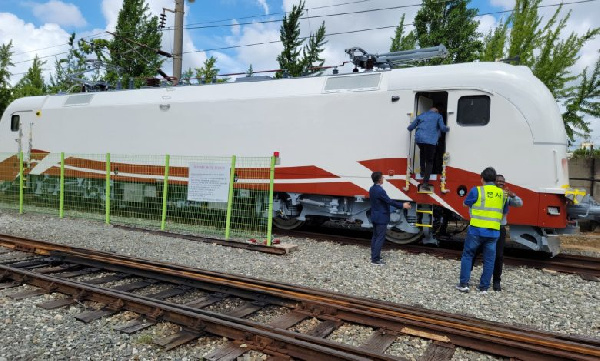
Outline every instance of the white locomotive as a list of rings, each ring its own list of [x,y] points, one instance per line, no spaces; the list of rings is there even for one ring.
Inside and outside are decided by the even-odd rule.
[[[491,165],[508,180],[507,186],[524,200],[524,207],[511,210],[508,218],[512,240],[531,249],[557,253],[556,236],[568,227],[565,192],[569,182],[566,151],[566,135],[558,106],[547,88],[525,67],[496,63],[466,63],[453,65],[359,72],[339,75],[191,86],[163,87],[21,98],[11,103],[0,120],[0,152],[36,152],[64,152],[86,154],[110,153],[143,155],[268,156],[278,151],[281,157],[275,175],[274,224],[291,230],[307,221],[342,220],[370,227],[368,194],[372,171],[382,171],[386,177],[385,187],[391,198],[415,202],[416,206],[407,213],[399,210],[394,211],[388,235],[393,241],[408,242],[424,232],[427,241],[435,241],[431,226],[442,218],[457,217],[468,219],[468,210],[462,204],[469,189],[480,183],[479,172]],[[439,142],[433,179],[434,193],[428,194],[417,193],[418,150],[406,128],[416,114],[429,108],[434,102],[445,104],[444,118],[450,130]],[[30,174],[39,176],[55,163],[41,161],[35,164]],[[80,174],[99,171],[81,166]],[[427,205],[429,211],[414,213]]]

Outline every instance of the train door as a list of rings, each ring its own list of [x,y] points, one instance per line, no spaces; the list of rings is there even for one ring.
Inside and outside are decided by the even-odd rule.
[[[447,106],[448,96],[448,92],[418,92],[415,97],[415,117],[428,111],[432,106],[437,105],[441,107],[439,110],[444,120],[444,123],[447,124],[446,110]],[[446,134],[442,132],[436,148],[434,164],[430,178],[432,180],[437,180],[438,176],[442,171],[443,155],[446,150]],[[415,131],[413,131],[411,135],[411,150],[413,154],[411,168],[414,172],[417,180],[421,180],[420,154],[419,149],[415,141]]]
[[[16,148],[17,153],[23,152],[24,162],[29,163],[33,146],[33,138],[34,116],[33,111],[24,111],[22,112],[16,112],[11,115],[11,132],[15,134]]]

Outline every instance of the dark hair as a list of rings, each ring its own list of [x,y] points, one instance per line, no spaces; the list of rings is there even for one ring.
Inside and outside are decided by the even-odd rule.
[[[498,174],[497,173],[496,178],[502,177],[501,178],[505,179],[505,178],[502,174]]]
[[[373,172],[371,176],[373,183],[378,183],[382,177],[382,172]]]
[[[443,111],[444,105],[442,103],[438,102],[436,103],[435,103],[433,107],[437,109],[439,111],[437,112],[443,113]]]
[[[495,182],[496,180],[496,173],[495,169],[491,167],[488,167],[482,171],[481,176],[485,182]]]

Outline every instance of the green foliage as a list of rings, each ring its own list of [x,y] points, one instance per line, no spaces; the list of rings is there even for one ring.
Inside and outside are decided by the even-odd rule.
[[[325,23],[323,22],[315,34],[311,34],[308,39],[308,43],[302,48],[303,41],[300,37],[300,29],[299,22],[300,18],[304,12],[305,5],[305,1],[301,0],[298,5],[293,5],[292,10],[288,15],[284,15],[283,22],[280,31],[280,39],[283,45],[283,51],[276,57],[279,63],[280,69],[285,70],[290,76],[295,77],[307,74],[320,72],[320,69],[311,69],[314,67],[319,67],[323,65],[324,61],[320,56],[326,43],[325,37],[326,35]],[[279,72],[275,75],[279,78],[283,76],[283,72]]]
[[[11,88],[10,80],[11,74],[8,67],[14,66],[11,59],[13,54],[12,49],[12,40],[5,44],[0,45],[0,117],[8,106],[13,99],[12,86]]]
[[[324,46],[327,42],[325,39],[326,33],[325,22],[322,22],[321,26],[320,26],[315,35],[311,34],[308,40],[308,44],[306,44],[302,51],[303,57],[301,61],[303,72],[303,74],[308,74],[319,73],[322,71],[316,68],[322,67],[324,63],[324,59],[319,56],[324,50]]]
[[[521,64],[530,66],[533,58],[533,52],[541,36],[541,31],[539,28],[542,19],[538,16],[537,9],[542,0],[516,0],[514,10],[508,20],[508,24],[512,25],[510,35],[509,42],[508,57],[513,58],[519,55]]]
[[[47,87],[43,78],[42,73],[42,68],[46,61],[40,61],[39,57],[36,55],[31,66],[23,77],[19,81],[16,85],[14,89],[14,97],[19,98],[27,96],[38,96],[43,95],[47,92]]]
[[[203,78],[207,83],[211,83],[213,78],[215,78],[218,74],[220,69],[215,67],[216,61],[217,59],[212,56],[205,60],[203,66],[195,69],[196,73],[196,77],[199,81]]]
[[[565,104],[566,110],[563,114],[563,119],[569,139],[572,141],[574,140],[574,135],[584,135],[590,133],[589,124],[583,118],[584,114],[591,115],[597,119],[600,118],[600,55],[597,60],[592,74],[588,78],[588,67],[579,76],[580,80],[579,85],[568,89],[565,95]]]
[[[195,71],[191,68],[188,68],[188,70],[182,72],[182,76],[181,83],[187,85],[191,85],[191,80],[194,76]]]
[[[403,14],[399,24],[396,28],[394,38],[392,38],[392,43],[390,47],[390,52],[394,52],[406,50],[411,50],[416,48],[416,35],[414,31],[409,31],[406,35],[404,34],[405,20],[405,14]]]
[[[468,62],[475,60],[483,49],[483,44],[480,38],[481,34],[477,32],[479,22],[475,20],[478,10],[474,8],[466,8],[470,0],[450,0],[443,2],[436,0],[424,0],[421,8],[415,18],[415,32],[418,45],[422,48],[437,46],[441,44],[446,46],[449,54],[446,58],[429,60],[428,64],[446,64]]]
[[[146,83],[144,78],[153,78],[163,63],[156,51],[160,49],[162,34],[158,29],[158,17],[149,15],[149,7],[145,0],[125,0],[119,14],[114,37],[111,41],[96,42],[94,47],[90,46],[89,51],[100,51],[99,47],[106,47],[111,55],[107,60],[109,65],[106,74],[106,79],[114,84],[121,77],[125,85],[133,77],[136,88]]]
[[[592,157],[596,158],[600,158],[600,149],[595,149],[592,151],[588,149],[584,149],[580,148],[581,149],[576,149],[572,154],[572,158],[577,159],[588,158],[592,158]]]
[[[83,52],[75,42],[76,33],[72,33],[69,39],[69,44],[70,48],[67,57],[62,59],[56,59],[55,64],[55,69],[54,74],[50,76],[49,89],[52,93],[65,92],[78,92],[82,89],[76,86],[82,83],[74,80],[75,77],[82,80],[86,81],[88,80],[85,74],[86,68],[85,60],[87,55]]]
[[[254,72],[252,64],[250,64],[248,70],[246,72],[246,76],[248,77],[252,77],[254,73]]]
[[[521,64],[530,67],[534,75],[544,83],[557,100],[565,100],[566,112],[562,115],[568,137],[572,142],[575,135],[585,134],[589,132],[588,124],[583,120],[583,113],[594,114],[593,108],[590,108],[591,100],[598,97],[597,86],[597,75],[588,79],[585,72],[578,76],[573,75],[569,70],[579,58],[578,53],[587,41],[600,34],[600,28],[591,29],[581,36],[571,33],[568,37],[560,36],[570,17],[570,12],[564,17],[560,18],[562,5],[558,7],[552,17],[544,24],[538,13],[538,8],[542,0],[517,0],[514,11],[505,26],[512,25],[509,38],[508,57],[513,58],[519,56]],[[568,87],[568,83],[572,83],[579,78],[582,82],[580,86]],[[483,57],[482,60],[492,60]]]
[[[489,32],[484,38],[483,44],[484,44],[480,59],[482,61],[496,61],[504,57],[504,53],[505,49],[507,32],[507,23],[504,23],[499,26],[492,30],[492,28]]]
[[[579,58],[578,53],[585,43],[600,33],[600,28],[591,29],[581,36],[572,33],[565,39],[561,39],[560,34],[565,27],[566,23],[570,16],[570,12],[555,26],[560,11],[563,6],[560,6],[545,27],[539,44],[540,54],[534,58],[531,67],[533,72],[550,90],[557,99],[564,98],[566,91],[565,84],[578,78],[569,72],[569,68],[573,66]]]

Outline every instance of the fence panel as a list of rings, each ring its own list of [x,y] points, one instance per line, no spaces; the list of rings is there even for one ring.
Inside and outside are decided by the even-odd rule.
[[[38,153],[24,156],[22,161],[18,154],[6,153],[0,155],[0,208],[21,209],[25,211],[99,220],[103,220],[107,223],[115,223],[212,235],[220,238],[254,238],[270,241],[271,204],[273,165],[271,157],[222,157],[143,155],[52,153]],[[18,176],[22,170],[23,180]]]
[[[20,161],[18,153],[0,153],[0,209],[8,209],[19,210],[19,198],[20,194],[19,181]]]

